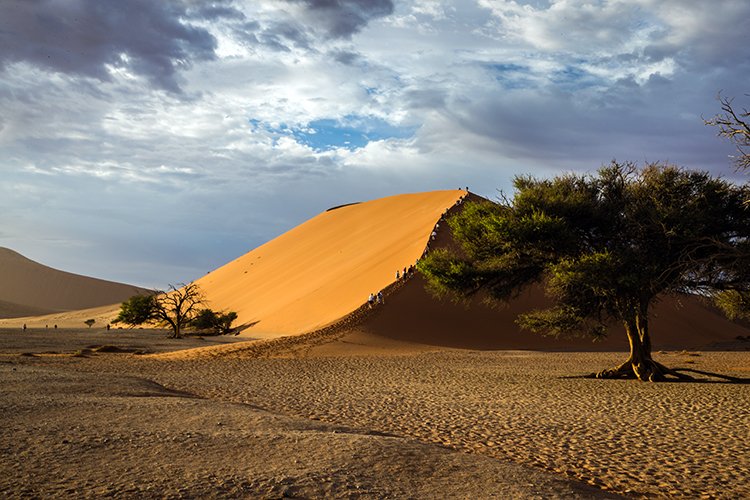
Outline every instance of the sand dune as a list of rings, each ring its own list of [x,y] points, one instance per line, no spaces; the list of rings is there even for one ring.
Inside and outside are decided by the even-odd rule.
[[[254,324],[244,334],[267,337],[295,334],[313,330],[343,317],[364,303],[370,293],[376,293],[395,280],[395,271],[411,265],[422,255],[435,223],[442,213],[466,193],[460,189],[394,196],[340,207],[325,212],[271,241],[197,280],[214,308],[232,310],[238,313],[238,324]]]
[[[480,200],[477,196],[458,191],[396,196],[341,208],[324,213],[280,237],[210,274],[199,282],[213,300],[226,308],[243,311],[242,322],[258,321],[257,325],[245,330],[246,335],[263,338],[300,333],[337,321],[341,326],[337,331],[321,332],[326,339],[337,339],[352,350],[381,349],[394,341],[433,346],[476,349],[518,349],[596,351],[626,350],[628,346],[621,325],[612,325],[608,338],[594,343],[591,338],[557,339],[520,330],[514,322],[519,313],[548,305],[549,301],[540,288],[532,288],[510,303],[493,309],[476,300],[467,306],[436,299],[425,290],[424,281],[418,275],[386,290],[386,304],[370,311],[361,306],[368,294],[395,282],[394,270],[408,264],[421,254],[428,243],[432,248],[456,246],[446,224],[441,224],[433,241],[429,236],[445,211],[449,213],[463,209],[455,200],[463,196],[467,201]],[[729,321],[694,296],[664,296],[653,309],[651,322],[654,349],[718,348],[750,333],[748,328]],[[357,342],[347,343],[347,330],[357,338]],[[226,349],[236,351],[240,346]]]
[[[550,301],[539,287],[528,289],[517,299],[497,307],[490,307],[476,299],[467,306],[437,299],[425,290],[425,283],[418,274],[388,297],[386,307],[379,308],[351,330],[358,335],[365,333],[370,347],[382,345],[384,339],[436,346],[475,349],[521,349],[575,351],[599,351],[628,350],[628,344],[622,326],[618,324],[612,325],[605,339],[595,342],[589,337],[567,339],[548,337],[522,330],[514,322],[519,313],[549,306]],[[654,349],[720,348],[733,342],[737,337],[750,335],[748,327],[730,321],[694,296],[663,296],[653,309],[650,323]],[[447,226],[439,230],[432,247],[456,247]],[[465,201],[479,201],[479,197],[470,193]],[[449,214],[462,209],[464,204],[450,208]]]
[[[0,442],[11,458],[1,470],[0,490],[11,496],[185,496],[322,497],[581,498],[618,497],[748,498],[746,424],[747,394],[742,384],[706,383],[664,384],[656,395],[653,385],[563,378],[612,366],[624,359],[620,353],[529,352],[520,350],[625,350],[625,337],[616,326],[608,341],[593,345],[589,339],[559,341],[519,331],[513,320],[520,311],[547,303],[540,290],[532,289],[499,311],[474,302],[466,308],[430,297],[418,276],[395,282],[395,271],[414,262],[425,249],[455,244],[442,222],[435,242],[429,236],[442,213],[466,193],[448,191],[387,198],[330,210],[199,280],[214,308],[236,310],[246,327],[243,342],[241,337],[166,339],[156,331],[109,332],[81,329],[82,320],[95,317],[100,325],[116,314],[117,306],[56,313],[29,322],[78,326],[77,332],[40,329],[0,331],[0,358],[8,395],[0,401],[10,424],[0,429]],[[750,330],[725,320],[696,299],[667,297],[654,309],[654,348],[667,350],[723,345],[740,335],[750,338]],[[746,377],[748,370],[748,352],[657,352],[665,364]],[[369,293],[384,288],[387,302],[372,309],[362,305]],[[499,351],[456,350],[447,348],[494,349]],[[735,348],[747,350],[744,339]]]
[[[8,318],[84,309],[116,303],[145,290],[135,286],[78,275],[54,269],[33,261],[8,248],[0,248],[0,318]]]
[[[589,338],[552,338],[522,330],[514,323],[518,314],[548,304],[541,289],[532,289],[507,305],[494,309],[475,301],[467,307],[447,301],[437,300],[425,290],[423,280],[417,277],[387,299],[387,306],[380,309],[351,331],[359,334],[364,333],[387,339],[435,346],[486,350],[491,349],[522,349],[564,351],[601,351],[628,350],[628,343],[621,325],[611,325],[607,338],[596,342]],[[703,304],[695,296],[664,297],[652,312],[651,329],[654,349],[674,349],[717,348],[731,343],[739,336],[750,335],[750,329],[729,321]],[[369,341],[377,345],[381,342],[374,338]]]

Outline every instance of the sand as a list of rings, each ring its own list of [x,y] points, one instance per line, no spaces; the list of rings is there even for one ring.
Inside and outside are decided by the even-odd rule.
[[[326,211],[196,281],[213,309],[237,311],[239,317],[235,323],[242,337],[270,339],[306,333],[343,322],[348,323],[366,301],[368,294],[385,291],[387,305],[361,318],[357,327],[366,333],[429,345],[478,349],[517,349],[607,351],[624,348],[628,345],[619,325],[613,325],[607,340],[595,344],[589,339],[558,340],[521,331],[514,321],[519,313],[550,304],[539,287],[534,287],[503,307],[491,309],[475,300],[467,307],[437,300],[425,291],[424,283],[418,275],[405,282],[394,275],[414,263],[427,249],[456,246],[443,216],[461,210],[467,201],[477,201],[479,197],[460,189],[398,195],[336,208]],[[664,349],[711,348],[733,343],[736,338],[750,336],[750,329],[728,320],[697,298],[684,296],[663,296],[652,310],[650,323],[655,347]],[[119,304],[90,309],[61,312],[44,316],[7,319],[0,319],[0,327],[35,327],[54,326],[80,328],[87,319],[95,319],[97,327],[105,325],[117,315]],[[89,295],[88,280],[66,288],[69,295]]]
[[[276,498],[283,496],[309,497],[598,498],[606,495],[741,498],[750,496],[750,453],[747,430],[750,395],[747,385],[708,383],[655,384],[561,378],[615,364],[624,353],[549,353],[534,351],[478,351],[437,348],[355,333],[303,349],[285,349],[282,342],[262,356],[172,357],[93,352],[82,357],[71,355],[111,334],[80,331],[73,336],[31,331],[28,336],[48,337],[42,349],[59,353],[23,357],[31,342],[16,331],[0,334],[0,358],[4,387],[0,404],[5,419],[0,434],[3,457],[0,490],[4,496],[89,496],[203,497],[238,496]],[[656,356],[671,366],[681,365],[750,377],[750,351],[736,352],[667,352]],[[133,338],[119,346],[126,352],[128,343],[163,352],[163,332],[132,331]]]
[[[211,309],[238,312],[237,324],[249,338],[272,338],[311,331],[331,323],[348,314],[366,301],[370,293],[375,293],[397,280],[395,273],[415,263],[425,250],[435,225],[442,214],[468,193],[462,190],[447,190],[421,193],[403,194],[329,209],[287,232],[196,280]],[[6,308],[13,319],[0,319],[0,327],[57,325],[61,327],[79,328],[86,319],[93,318],[100,326],[112,321],[119,311],[119,303],[133,293],[111,300],[107,306],[72,312],[58,311],[92,307],[76,298],[110,297],[98,291],[99,283],[90,279],[72,280],[71,275],[33,263],[9,250],[4,253],[17,257],[3,264],[3,252],[0,248],[0,274],[13,296],[9,299],[29,307],[43,304],[57,313],[44,316],[20,317],[23,309],[11,304]],[[78,300],[78,307],[50,307],[49,294],[66,297],[67,302]],[[24,276],[33,276],[33,280],[25,280]],[[4,298],[0,288],[0,302]]]
[[[135,294],[147,292],[147,290],[134,286],[75,274],[55,269],[33,261],[9,249],[0,246],[0,318],[21,317],[96,307],[118,303]]]

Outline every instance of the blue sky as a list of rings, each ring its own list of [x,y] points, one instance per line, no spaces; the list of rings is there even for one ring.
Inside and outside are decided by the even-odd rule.
[[[6,0],[0,6],[0,244],[48,265],[83,274],[154,287],[194,279],[332,206],[399,193],[468,186],[478,193],[492,198],[518,174],[549,176],[568,171],[592,171],[611,160],[666,161],[746,181],[730,165],[733,148],[701,121],[719,111],[716,95],[720,91],[750,108],[750,37],[747,33],[750,5],[746,0],[446,1],[351,0],[195,1]]]

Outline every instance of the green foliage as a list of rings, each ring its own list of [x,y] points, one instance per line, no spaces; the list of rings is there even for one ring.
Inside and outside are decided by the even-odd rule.
[[[225,334],[230,332],[232,323],[237,319],[237,312],[216,312],[207,308],[200,310],[190,322],[190,325],[198,330],[211,331],[217,334]]]
[[[228,312],[219,314],[217,320],[217,326],[219,333],[224,334],[229,333],[232,329],[232,324],[237,318],[237,313],[233,311]]]
[[[124,323],[133,326],[141,325],[156,318],[156,301],[154,295],[136,295],[131,297],[122,303],[119,314],[113,321],[113,323]]]
[[[710,296],[730,290],[747,298],[750,291],[750,208],[745,203],[750,189],[709,175],[654,163],[639,170],[634,164],[611,163],[592,176],[570,174],[541,180],[526,176],[515,178],[515,197],[498,202],[469,203],[448,222],[460,247],[460,251],[435,250],[417,265],[433,291],[463,298],[484,291],[493,299],[508,300],[532,283],[541,284],[556,303],[553,307],[521,316],[518,323],[524,328],[553,335],[578,334],[602,335],[606,324],[615,321],[637,328],[643,340],[647,338],[648,309],[663,293],[695,293]]]
[[[520,314],[517,321],[521,327],[535,332],[543,332],[553,337],[576,335],[580,336],[589,335],[595,338],[603,338],[607,332],[602,324],[587,318],[584,312],[572,306],[564,305],[541,310]]]
[[[198,311],[194,318],[190,321],[190,326],[199,330],[210,330],[214,329],[217,319],[217,313],[210,309],[206,308]]]
[[[715,299],[716,304],[730,319],[734,320],[741,319],[750,320],[750,292],[745,291],[743,292],[735,290],[729,290],[716,294]]]
[[[95,323],[95,319],[88,319],[84,321],[84,325],[85,324],[90,328]]]

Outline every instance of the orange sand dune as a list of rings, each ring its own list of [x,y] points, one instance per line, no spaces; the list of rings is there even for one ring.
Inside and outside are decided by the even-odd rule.
[[[145,290],[134,286],[87,277],[53,269],[33,261],[8,248],[0,248],[0,318],[9,318],[83,309],[116,303]]]
[[[370,293],[376,293],[394,281],[396,271],[414,264],[423,253],[435,224],[443,213],[467,193],[461,190],[443,191],[399,195],[331,209],[201,278],[197,282],[215,309],[233,310],[239,314],[237,325],[254,325],[243,333],[251,336],[271,337],[301,333],[326,325],[346,315],[364,303]]]
[[[606,339],[595,342],[589,337],[568,339],[548,337],[522,330],[514,322],[519,314],[534,309],[548,307],[551,303],[539,287],[528,289],[517,299],[497,307],[490,307],[476,299],[467,306],[436,298],[426,291],[424,281],[417,275],[387,298],[386,306],[378,309],[357,326],[353,331],[372,335],[367,342],[379,344],[378,337],[434,346],[480,349],[520,349],[595,351],[628,350],[628,343],[622,326],[618,324],[610,327]],[[717,347],[731,343],[739,336],[750,336],[750,328],[730,321],[695,296],[663,297],[652,310],[650,322],[654,349],[679,349]],[[456,247],[448,227],[439,231],[433,247]],[[465,201],[477,201],[482,199],[470,193]],[[461,205],[451,208],[450,213],[463,209]]]
[[[201,279],[199,283],[215,306],[240,312],[240,323],[257,324],[244,330],[245,335],[266,338],[303,333],[331,323],[341,323],[325,336],[342,339],[336,352],[349,352],[376,347],[411,344],[480,349],[596,350],[624,350],[628,345],[620,325],[613,325],[606,340],[594,343],[590,338],[556,339],[522,331],[514,324],[518,313],[546,306],[550,303],[539,288],[527,290],[521,297],[502,307],[492,309],[476,301],[468,307],[434,299],[425,289],[423,280],[416,276],[386,294],[386,304],[373,310],[359,309],[368,295],[395,281],[395,270],[409,265],[422,254],[428,241],[433,248],[455,245],[446,224],[442,224],[434,242],[429,236],[444,211],[462,210],[456,201],[467,194],[461,190],[396,196],[328,211]],[[750,335],[750,330],[727,320],[694,297],[664,297],[652,312],[652,328],[655,349],[680,349],[712,346],[733,341],[736,337]],[[480,199],[470,194],[467,201]]]

